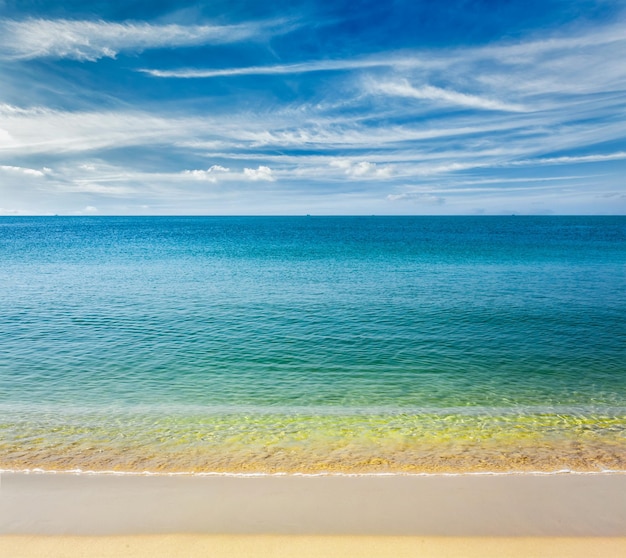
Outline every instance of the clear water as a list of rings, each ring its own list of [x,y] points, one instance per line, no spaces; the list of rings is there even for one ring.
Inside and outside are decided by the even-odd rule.
[[[309,472],[626,469],[626,217],[359,217],[79,218],[0,218],[0,468],[93,469],[97,470]]]

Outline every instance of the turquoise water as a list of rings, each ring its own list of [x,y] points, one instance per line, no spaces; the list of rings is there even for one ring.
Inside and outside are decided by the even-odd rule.
[[[0,218],[0,467],[21,468],[207,471],[392,471],[626,468],[626,218],[622,217],[203,217],[105,218],[51,217],[47,218]]]

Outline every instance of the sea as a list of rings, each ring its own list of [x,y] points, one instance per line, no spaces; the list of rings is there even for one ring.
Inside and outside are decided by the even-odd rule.
[[[212,474],[386,474],[495,472],[626,471],[626,216],[331,217],[0,217],[0,470],[25,470]]]

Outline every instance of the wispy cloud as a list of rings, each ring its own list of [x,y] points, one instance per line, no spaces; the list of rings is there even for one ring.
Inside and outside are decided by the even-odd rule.
[[[0,152],[17,153],[68,153],[95,150],[115,146],[120,147],[158,142],[160,133],[170,141],[183,138],[193,124],[193,119],[166,118],[139,111],[70,111],[54,110],[43,107],[34,107],[24,108],[0,103],[0,125],[11,139],[0,146]]]
[[[392,59],[381,57],[368,57],[370,58],[334,60],[322,60],[291,64],[283,64],[234,68],[212,69],[195,69],[191,68],[171,70],[143,69],[137,70],[154,77],[167,78],[180,78],[184,79],[238,76],[273,75],[299,74],[326,71],[341,71],[393,66],[406,67],[416,67],[424,64],[415,58],[396,58]]]
[[[350,117],[319,117],[309,111],[299,113],[287,109],[266,114],[206,115],[182,118],[135,111],[76,112],[58,111],[35,107],[28,109],[5,105],[0,107],[0,124],[12,138],[10,143],[0,147],[0,154],[26,156],[49,154],[56,157],[130,146],[158,149],[170,145],[168,160],[172,166],[178,157],[193,155],[197,160],[208,159],[213,165],[192,167],[185,165],[188,171],[178,171],[179,175],[198,180],[222,180],[228,174],[249,180],[266,181],[287,176],[303,179],[398,180],[412,176],[426,177],[482,168],[526,167],[612,161],[626,158],[625,152],[578,155],[587,144],[623,136],[623,124],[618,120],[599,126],[585,123],[565,124],[561,113],[502,113],[489,111],[478,121],[470,115],[446,118],[440,128],[438,121],[380,127],[375,121],[351,122]],[[576,156],[542,157],[544,153],[571,151]],[[230,174],[220,169],[232,168]]]
[[[213,68],[141,69],[145,74],[160,78],[204,78],[265,75],[293,75],[324,71],[342,72],[358,71],[370,77],[361,82],[366,93],[393,96],[490,111],[522,112],[542,110],[562,104],[562,95],[601,92],[622,92],[626,86],[626,65],[620,62],[626,55],[626,25],[614,24],[598,29],[584,30],[572,28],[568,34],[561,30],[552,37],[503,42],[471,48],[449,48],[391,52],[380,52],[374,55],[342,59],[314,60],[299,63],[256,66]],[[552,101],[556,94],[560,101]]]
[[[521,64],[533,61],[539,56],[550,55],[554,53],[561,54],[565,51],[575,50],[580,51],[595,47],[604,47],[617,44],[626,41],[626,29],[621,21],[612,24],[578,32],[576,28],[557,31],[551,36],[539,39],[533,39],[485,46],[472,49],[473,56],[498,59],[500,62]],[[546,35],[544,30],[541,35]]]
[[[122,22],[34,19],[28,19],[23,21],[5,20],[0,22],[0,54],[20,59],[29,59],[45,57],[58,58],[68,58],[85,61],[93,61],[105,57],[113,58],[121,51],[139,51],[152,48],[194,46],[198,45],[231,43],[253,38],[269,28],[276,27],[276,22],[259,22],[231,25],[202,25],[152,24],[144,22]]]
[[[604,154],[599,154],[576,156],[568,156],[554,157],[530,159],[526,160],[514,161],[508,164],[513,166],[565,164],[580,163],[587,163],[602,162],[626,159],[626,152],[619,152]]]
[[[383,82],[370,83],[369,88],[370,93],[375,93],[421,100],[428,100],[453,105],[485,110],[491,110],[515,112],[524,112],[527,110],[522,105],[503,102],[496,99],[487,98],[443,88],[437,87],[427,84],[415,87],[406,80]]]
[[[5,165],[0,165],[0,171],[16,174],[39,177],[43,177],[49,169],[45,168],[42,170],[15,166]]]

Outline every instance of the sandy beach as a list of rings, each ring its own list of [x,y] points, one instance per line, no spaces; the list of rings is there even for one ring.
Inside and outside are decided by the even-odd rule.
[[[622,557],[626,549],[626,538],[575,538],[529,537],[517,538],[449,537],[295,536],[267,535],[263,536],[248,535],[234,536],[222,535],[145,535],[139,536],[79,537],[71,536],[49,537],[9,536],[0,537],[0,556],[15,558],[81,558],[85,557],[114,558],[121,556],[132,558],[205,557],[219,558],[248,557],[264,558],[317,557],[339,558],[356,556],[368,558],[464,558],[495,557],[502,558],[545,557],[555,558]]]
[[[622,556],[626,550],[626,474],[475,475],[301,476],[186,476],[3,472],[0,476],[0,555],[4,557],[145,556],[429,556]]]

